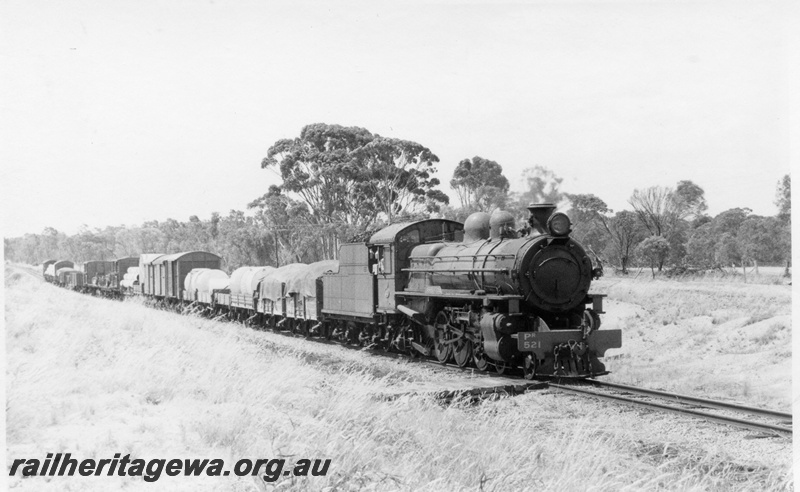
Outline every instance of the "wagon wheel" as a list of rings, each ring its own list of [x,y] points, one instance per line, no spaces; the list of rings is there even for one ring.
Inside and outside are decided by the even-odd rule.
[[[421,354],[413,347],[413,343],[421,344],[422,342],[421,337],[418,330],[412,325],[410,321],[404,320],[398,329],[397,334],[397,347],[400,352],[406,354],[415,359],[421,357]]]
[[[483,372],[489,368],[489,359],[483,349],[483,334],[478,333],[478,339],[475,343],[475,346],[472,352],[472,362],[474,362],[479,371]]]
[[[415,326],[408,322],[404,331],[406,338],[406,349],[411,358],[417,359],[422,357],[422,355],[413,345],[414,341],[418,344],[422,345],[422,338],[419,331]]]
[[[361,330],[358,336],[358,345],[365,347],[369,347],[372,345],[373,335],[373,331],[371,326],[364,326]]]
[[[482,372],[488,370],[489,362],[485,354],[481,350],[478,354],[477,350],[473,356],[473,360],[478,370]]]
[[[381,349],[385,352],[392,352],[393,348],[393,341],[395,337],[395,330],[391,324],[387,324],[385,327],[384,325],[380,331],[382,335],[383,341],[380,345]]]
[[[507,362],[503,361],[494,361],[495,370],[497,374],[502,375],[508,372],[510,372],[511,368],[511,364]]]
[[[345,343],[349,345],[359,345],[359,333],[360,331],[356,323],[351,321],[347,323],[345,334]]]
[[[347,337],[346,339],[347,331],[347,326],[346,322],[334,320],[331,327],[328,340],[333,340],[346,345]]]
[[[453,356],[456,364],[462,368],[466,366],[472,357],[472,342],[463,337],[458,339],[458,341],[453,344]]]
[[[531,352],[524,357],[523,363],[523,370],[524,378],[528,380],[532,380],[534,378],[536,369],[536,359]]]
[[[446,363],[453,355],[453,343],[448,343],[452,338],[452,334],[449,329],[448,317],[445,312],[441,311],[437,314],[434,325],[435,333],[434,351],[437,359],[440,363]]]

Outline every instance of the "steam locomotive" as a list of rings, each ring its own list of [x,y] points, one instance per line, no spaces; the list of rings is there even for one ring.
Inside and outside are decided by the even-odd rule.
[[[113,296],[142,295],[172,306],[194,305],[211,315],[223,315],[258,326],[336,340],[351,344],[434,358],[443,363],[451,362],[461,367],[472,365],[482,371],[492,368],[499,373],[521,369],[525,377],[589,377],[607,373],[600,359],[608,349],[621,347],[621,330],[599,330],[604,295],[590,292],[591,281],[603,274],[601,267],[594,267],[585,249],[571,237],[570,219],[551,204],[530,205],[528,226],[517,232],[512,214],[502,211],[473,213],[464,223],[443,219],[432,219],[388,225],[364,241],[341,245],[338,261],[286,265],[282,267],[241,267],[229,276],[220,270],[221,257],[205,251],[167,255],[141,254],[138,267],[131,266],[131,257],[101,267],[92,261],[94,276],[74,280],[74,268],[45,277],[72,289]]]

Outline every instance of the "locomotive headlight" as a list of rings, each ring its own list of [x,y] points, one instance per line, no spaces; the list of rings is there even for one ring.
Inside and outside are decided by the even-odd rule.
[[[565,213],[559,213],[552,214],[547,222],[548,231],[554,236],[567,236],[571,231],[571,224],[569,219]]]

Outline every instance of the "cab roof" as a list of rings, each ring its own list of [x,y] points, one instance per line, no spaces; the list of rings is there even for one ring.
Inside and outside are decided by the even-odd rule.
[[[370,237],[369,244],[387,244],[396,242],[397,237],[409,230],[428,225],[433,225],[437,223],[443,224],[454,224],[455,230],[459,230],[463,228],[463,224],[456,221],[445,219],[426,219],[412,222],[405,222],[392,224],[378,231]],[[434,238],[431,237],[424,239],[424,241],[433,240]]]
[[[151,261],[154,264],[161,264],[165,262],[177,261],[185,259],[212,259],[221,260],[221,257],[213,253],[202,251],[190,251],[186,252],[182,252],[164,255]],[[195,258],[187,258],[192,256]]]

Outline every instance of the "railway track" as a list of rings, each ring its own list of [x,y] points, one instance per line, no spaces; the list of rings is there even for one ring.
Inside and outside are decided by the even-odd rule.
[[[448,401],[459,396],[482,397],[500,394],[514,395],[534,390],[550,388],[629,404],[674,413],[693,416],[701,419],[767,433],[768,435],[791,436],[793,432],[792,427],[792,414],[788,413],[708,399],[687,395],[625,385],[593,379],[573,380],[566,384],[562,384],[549,381],[531,381],[513,372],[501,375],[488,371],[478,371],[474,368],[462,367],[449,363],[443,364],[431,359],[418,358],[412,359],[401,354],[389,354],[382,351],[374,350],[395,358],[404,359],[451,371],[467,372],[498,382],[494,385],[438,393],[436,397]],[[740,418],[732,415],[710,413],[696,410],[697,407],[721,410],[729,414],[742,415],[777,421],[777,424]],[[610,390],[602,393],[584,389],[588,386]],[[669,405],[657,402],[656,399],[666,400],[676,405]],[[621,396],[625,394],[637,396],[639,399]]]
[[[577,380],[564,384],[548,381],[533,382],[513,374],[500,376],[489,372],[479,373],[489,379],[497,378],[504,382],[492,387],[476,387],[459,393],[474,397],[503,393],[512,395],[534,390],[552,388],[561,391],[574,393],[667,412],[692,416],[701,419],[751,430],[763,432],[770,436],[792,436],[792,414],[788,413],[691,396],[614,383],[593,379]],[[470,370],[449,364],[443,365],[431,360],[422,359],[418,361],[448,370],[465,371]],[[459,392],[450,392],[438,395],[446,400],[452,399]],[[695,409],[699,408],[723,410],[723,413],[711,413]],[[604,392],[595,392],[584,387],[602,388]],[[521,380],[521,384],[508,384],[508,380]],[[740,416],[755,417],[763,421],[742,418]],[[660,403],[655,400],[662,400],[673,404]],[[771,423],[762,420],[770,420],[778,423]]]
[[[593,379],[573,380],[566,384],[555,383],[548,381],[532,381],[512,372],[502,375],[487,371],[479,371],[475,368],[461,367],[451,363],[443,364],[435,360],[422,358],[412,358],[402,354],[390,353],[376,349],[366,349],[371,352],[389,357],[427,365],[443,370],[470,373],[494,382],[487,386],[478,386],[461,390],[444,391],[434,394],[439,399],[448,402],[458,397],[483,398],[501,394],[510,395],[521,394],[530,391],[550,388],[629,404],[674,413],[693,416],[701,419],[767,433],[771,435],[792,436],[792,414],[687,395],[625,385]],[[724,414],[716,414],[695,410],[696,407],[719,409],[732,414],[753,416],[767,419],[778,420],[778,424],[748,420]],[[584,389],[586,385],[597,388],[604,388],[615,392],[600,393]],[[356,350],[364,350],[364,348],[330,341],[325,342]],[[681,406],[666,405],[652,400],[666,400]],[[622,394],[638,395],[639,399],[622,396]]]
[[[569,392],[591,397],[619,402],[626,404],[679,414],[693,416],[701,419],[763,432],[772,435],[792,436],[792,415],[787,413],[741,405],[715,400],[618,384],[588,378],[584,383],[571,385],[551,383],[547,386],[565,392]],[[700,408],[721,410],[721,413],[712,413],[695,409]],[[586,386],[602,390],[594,391],[586,388]],[[658,400],[667,402],[672,404],[662,403]],[[743,415],[750,418],[741,418]]]

